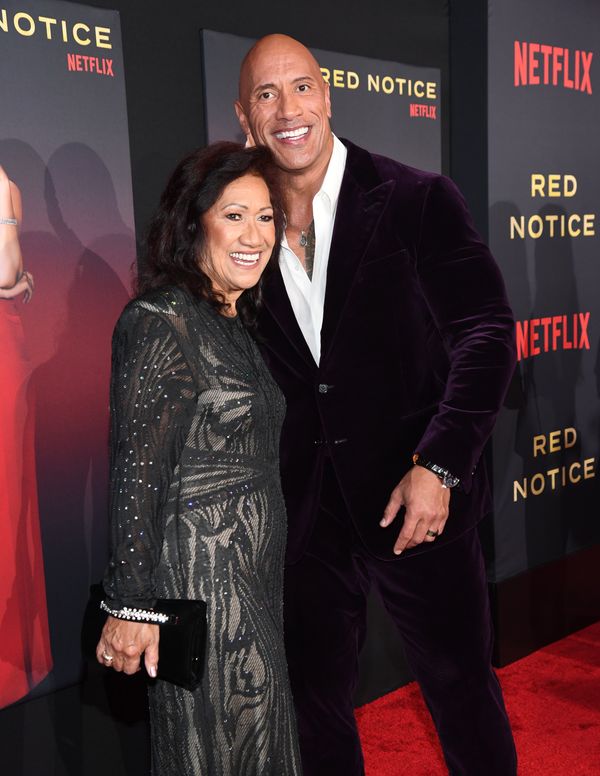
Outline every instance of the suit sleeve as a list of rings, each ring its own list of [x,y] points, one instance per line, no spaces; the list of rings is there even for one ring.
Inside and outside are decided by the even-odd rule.
[[[449,179],[440,176],[432,180],[424,202],[418,246],[417,269],[422,292],[449,354],[450,366],[443,399],[416,447],[417,452],[460,477],[463,489],[470,490],[473,473],[492,430],[515,366],[514,322],[500,271],[489,250],[476,232],[462,195]]]
[[[118,323],[113,338],[111,387],[110,490],[110,526],[111,548],[109,564],[104,579],[105,591],[113,606],[152,606],[156,597],[155,574],[161,552],[164,530],[161,514],[194,410],[196,398],[193,388],[192,375],[171,327],[161,316],[134,304],[126,308]]]

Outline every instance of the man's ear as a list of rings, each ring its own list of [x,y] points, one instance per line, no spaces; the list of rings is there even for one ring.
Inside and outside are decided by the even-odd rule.
[[[245,112],[240,102],[236,101],[234,105],[235,111],[242,130],[246,137],[246,147],[252,147],[256,145],[249,126]]]
[[[327,112],[328,118],[332,118],[331,104],[330,91],[330,87],[329,83],[325,83],[325,101]]]

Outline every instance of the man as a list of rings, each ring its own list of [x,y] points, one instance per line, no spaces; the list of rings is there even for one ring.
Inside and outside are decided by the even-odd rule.
[[[316,62],[306,47],[284,35],[269,35],[253,46],[242,64],[237,114],[248,143],[269,146],[280,169],[287,200],[287,229],[278,268],[266,283],[260,325],[265,359],[286,396],[288,408],[281,441],[282,477],[289,521],[285,603],[286,649],[297,715],[305,776],[356,776],[364,772],[352,703],[368,588],[375,584],[403,637],[408,658],[436,725],[450,773],[459,776],[513,776],[517,760],[501,692],[490,664],[492,639],[485,573],[475,525],[490,505],[481,451],[491,431],[514,365],[513,320],[497,265],[473,228],[462,198],[450,180],[376,156],[332,136],[330,95]]]

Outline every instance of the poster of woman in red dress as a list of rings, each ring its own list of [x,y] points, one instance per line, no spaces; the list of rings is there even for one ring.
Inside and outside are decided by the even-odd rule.
[[[31,299],[34,288],[33,276],[24,269],[18,235],[19,225],[22,219],[21,197],[18,189],[0,165],[0,708],[19,700],[44,678],[52,668],[47,615],[44,569],[39,523],[34,442],[34,422],[30,380],[31,367],[26,350],[19,306]]]

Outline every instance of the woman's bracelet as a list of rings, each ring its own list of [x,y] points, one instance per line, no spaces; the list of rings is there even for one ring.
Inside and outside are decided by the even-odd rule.
[[[19,224],[18,223],[17,219],[13,218],[0,218],[0,225],[7,225],[16,226]]]
[[[134,608],[124,606],[119,609],[111,609],[103,599],[100,603],[100,609],[113,617],[118,619],[144,623],[166,624],[172,620],[173,616],[168,614],[146,609]]]

